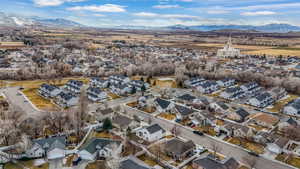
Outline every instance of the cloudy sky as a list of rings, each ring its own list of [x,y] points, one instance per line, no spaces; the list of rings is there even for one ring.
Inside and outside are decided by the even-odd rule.
[[[1,0],[0,11],[10,14],[18,14],[24,16],[38,16],[48,18],[63,18],[72,20],[86,25],[93,26],[108,27],[121,25],[144,26],[166,26],[178,24],[188,25],[215,24],[243,24],[262,25],[272,23],[286,23],[300,26],[300,0]]]

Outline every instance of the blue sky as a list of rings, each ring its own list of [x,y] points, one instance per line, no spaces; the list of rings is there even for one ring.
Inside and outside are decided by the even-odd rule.
[[[262,25],[272,23],[286,23],[300,26],[300,0],[0,0],[1,4],[0,11],[10,14],[16,14],[24,16],[38,16],[48,18],[63,18],[72,20],[86,25],[93,26],[108,27],[122,25],[145,26],[166,26],[178,24],[188,25],[215,24],[243,24]]]

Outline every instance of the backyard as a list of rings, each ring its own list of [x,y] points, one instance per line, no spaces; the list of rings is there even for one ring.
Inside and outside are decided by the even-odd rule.
[[[246,149],[256,153],[259,154],[263,154],[264,152],[264,146],[257,143],[251,142],[245,139],[241,138],[233,137],[229,137],[231,138],[225,138],[224,140],[232,144],[238,145]]]
[[[295,167],[300,168],[300,158],[295,156],[290,156],[289,158],[287,154],[279,154],[275,159],[282,162],[286,163]]]

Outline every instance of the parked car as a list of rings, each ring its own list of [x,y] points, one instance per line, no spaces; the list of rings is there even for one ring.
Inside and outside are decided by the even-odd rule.
[[[253,156],[259,157],[259,154],[256,153],[252,151],[250,151],[247,153]]]
[[[193,133],[199,135],[199,136],[203,136],[204,134],[200,131],[194,130]]]

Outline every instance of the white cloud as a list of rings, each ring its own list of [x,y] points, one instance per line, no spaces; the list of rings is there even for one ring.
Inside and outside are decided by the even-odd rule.
[[[247,6],[241,7],[231,8],[233,9],[237,9],[252,10],[267,9],[277,9],[292,8],[298,8],[300,7],[300,3],[281,3],[279,4],[273,4],[257,5]]]
[[[153,7],[153,8],[162,9],[167,9],[174,8],[178,8],[181,6],[177,5],[156,5],[154,6]]]
[[[257,11],[255,12],[245,12],[241,13],[241,15],[246,16],[259,16],[274,15],[278,13],[271,11]]]
[[[41,7],[46,6],[58,6],[66,2],[82,2],[87,0],[33,0],[34,4]]]
[[[181,19],[195,19],[199,18],[196,16],[181,14],[163,14],[153,13],[145,12],[141,12],[139,13],[135,13],[132,15],[140,17],[156,18],[171,18],[176,19],[174,18]]]
[[[106,15],[100,14],[93,14],[93,16],[100,17],[104,17]]]
[[[98,5],[82,6],[78,6],[67,8],[67,10],[74,11],[84,11],[101,12],[126,12],[125,6],[122,6],[114,4],[105,4],[103,5]]]

